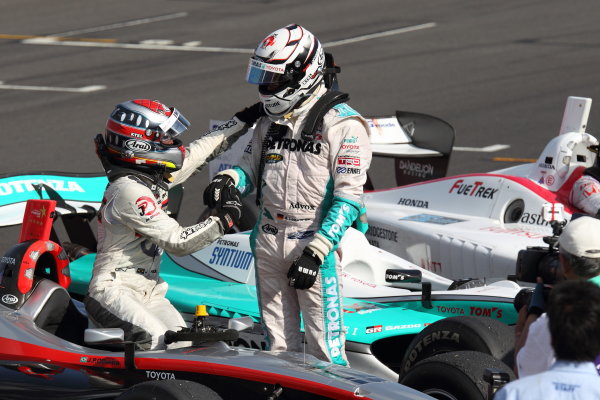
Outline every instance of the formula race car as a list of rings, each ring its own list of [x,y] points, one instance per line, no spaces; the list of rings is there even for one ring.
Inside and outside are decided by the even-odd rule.
[[[570,97],[567,103],[559,135],[550,140],[535,163],[525,164],[489,173],[478,173],[442,178],[391,189],[371,192],[365,195],[370,227],[366,234],[372,244],[402,257],[438,274],[453,279],[464,277],[504,279],[509,275],[521,275],[517,265],[519,251],[527,247],[548,246],[544,238],[553,236],[552,219],[552,205],[563,204],[564,213],[558,220],[568,220],[573,213],[581,211],[568,204],[570,190],[585,168],[593,165],[596,154],[587,147],[598,143],[597,139],[585,132],[592,99]],[[549,215],[543,216],[544,204]]]
[[[513,333],[510,325],[516,322],[516,311],[512,303],[520,288],[515,282],[503,281],[487,285],[477,281],[448,280],[369,244],[364,236],[351,228],[340,246],[344,272],[344,325],[347,331],[346,350],[351,366],[355,369],[390,380],[399,380],[426,392],[448,392],[457,398],[484,399],[486,386],[482,383],[484,367],[494,366],[510,374],[510,369]],[[236,344],[257,349],[264,348],[254,283],[254,266],[247,233],[229,234],[205,249],[186,257],[177,257],[164,253],[161,268],[161,276],[171,285],[167,297],[191,322],[197,304],[207,305],[211,324],[225,328],[231,318],[250,317],[255,324],[250,332],[241,332]],[[42,197],[57,196],[58,192],[46,191],[52,182],[53,188],[76,187],[82,189],[63,193],[56,205],[56,217],[62,224],[54,224],[49,235],[66,250],[71,260],[69,268],[72,281],[68,289],[79,300],[86,292],[94,259],[95,240],[91,226],[100,200],[81,202],[85,190],[97,177],[81,177],[52,175],[36,181]],[[463,381],[433,379],[441,368],[465,369]],[[463,394],[466,387],[478,394],[474,397]],[[34,178],[19,176],[20,181],[34,182]],[[455,353],[461,351],[470,353],[458,357]],[[72,194],[78,199],[73,204],[69,198]],[[432,365],[431,356],[437,357]]]
[[[242,319],[231,319],[227,329],[202,327],[178,332],[167,332],[165,342],[191,341],[193,346],[161,351],[136,351],[136,343],[124,342],[122,329],[106,329],[88,328],[88,320],[79,302],[72,300],[67,291],[70,283],[69,262],[61,246],[49,239],[55,205],[52,200],[33,200],[27,204],[19,243],[6,252],[0,263],[0,397],[5,400],[44,398],[141,400],[151,398],[164,400],[245,398],[252,399],[432,399],[430,397],[392,381],[352,369],[320,361],[306,354],[285,352],[272,352],[231,346],[226,343],[238,339],[238,330],[246,327],[249,322]]]

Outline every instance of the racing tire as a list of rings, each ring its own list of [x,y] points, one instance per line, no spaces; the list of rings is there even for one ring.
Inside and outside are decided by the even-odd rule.
[[[221,396],[214,391],[206,386],[196,382],[183,380],[158,380],[154,381],[148,381],[137,384],[133,386],[116,398],[116,400],[223,400]]]
[[[508,374],[511,382],[516,378],[511,368],[504,363],[487,354],[473,351],[456,351],[433,356],[419,362],[406,373],[398,382],[402,384],[424,393],[438,400],[488,400],[489,384],[484,381],[484,373],[487,368],[497,369]]]
[[[514,350],[514,328],[492,318],[471,316],[456,316],[440,320],[428,326],[415,336],[409,345],[404,355],[399,373],[400,377],[407,373],[416,363],[434,355],[456,351],[475,351],[490,355],[512,367]]]

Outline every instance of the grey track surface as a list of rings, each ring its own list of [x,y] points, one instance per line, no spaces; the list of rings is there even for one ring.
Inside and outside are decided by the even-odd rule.
[[[116,103],[133,98],[155,98],[179,108],[193,123],[187,142],[206,130],[209,119],[228,119],[236,110],[257,100],[256,87],[245,83],[244,78],[249,53],[264,36],[287,23],[302,23],[325,43],[434,22],[434,27],[328,47],[341,67],[340,86],[351,95],[350,104],[366,116],[392,115],[396,109],[431,114],[450,122],[456,128],[456,146],[479,147],[507,143],[511,148],[495,153],[454,152],[450,165],[450,174],[492,170],[512,165],[491,161],[494,156],[536,158],[548,139],[558,133],[565,101],[570,94],[600,100],[599,68],[600,62],[600,1],[590,0],[425,1],[373,0],[288,1],[216,0],[209,1],[121,0],[3,0],[0,4],[0,80],[9,85],[79,88],[102,84],[106,89],[87,93],[0,89],[1,174],[46,170],[77,172],[101,172],[92,144],[92,137],[103,130],[106,118]],[[174,46],[200,40],[200,46],[245,49],[248,53],[210,52],[128,48],[92,47],[89,38],[99,43],[136,44],[150,40],[170,40]],[[193,223],[202,209],[202,192],[208,180],[205,170],[188,181],[181,222]],[[22,41],[27,36],[59,36],[80,46],[32,44]],[[588,132],[600,131],[600,105],[592,105]],[[140,19],[173,16],[162,20],[140,21]],[[0,243],[12,242],[13,233]]]

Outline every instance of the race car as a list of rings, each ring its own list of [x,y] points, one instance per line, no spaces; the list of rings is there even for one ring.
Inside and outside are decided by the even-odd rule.
[[[340,253],[344,270],[344,309],[343,322],[347,332],[346,352],[351,366],[358,370],[394,381],[400,380],[429,357],[442,352],[459,351],[476,351],[478,357],[488,356],[488,362],[472,364],[479,366],[497,362],[506,370],[510,370],[513,331],[510,326],[517,320],[513,300],[521,288],[515,282],[503,281],[488,285],[475,281],[452,281],[437,275],[369,244],[364,235],[350,228],[340,245]],[[164,252],[161,267],[161,275],[169,284],[168,298],[191,322],[197,304],[206,305],[213,324],[223,326],[232,318],[250,317],[255,323],[251,332],[241,332],[237,344],[256,349],[264,348],[265,344],[260,327],[260,317],[254,282],[254,264],[250,249],[248,233],[234,233],[225,236],[205,249],[185,257],[176,257]],[[56,217],[62,224],[53,224],[51,236],[66,249],[71,260],[69,267],[72,280],[68,290],[80,300],[86,293],[94,259],[95,241],[91,226],[99,200],[71,206],[68,197],[56,203]],[[45,182],[55,182],[54,187],[64,187],[68,184],[55,184],[60,178],[84,188],[96,177],[71,177],[54,175],[45,177]],[[480,388],[483,371],[474,371],[468,376],[472,385]],[[429,387],[419,389],[430,390],[435,380],[427,379]],[[82,193],[75,190],[79,202]],[[59,240],[60,233],[69,236]]]
[[[7,251],[0,261],[0,380],[0,397],[4,399],[47,398],[138,400],[152,398],[164,400],[205,399],[210,400],[240,398],[257,399],[428,399],[432,398],[395,382],[349,368],[321,361],[303,353],[273,352],[231,346],[226,343],[238,339],[238,330],[248,326],[244,319],[231,319],[226,330],[203,325],[199,328],[165,333],[165,342],[192,341],[192,346],[153,351],[136,351],[136,343],[124,341],[123,330],[116,328],[106,329],[88,328],[89,324],[81,303],[74,301],[67,292],[70,284],[69,262],[62,247],[49,239],[55,212],[55,202],[50,200],[34,200],[27,203],[19,243]]]
[[[369,229],[366,234],[371,244],[388,251],[431,271],[451,279],[467,277],[497,280],[512,275],[521,275],[517,267],[519,252],[529,247],[548,247],[548,239],[554,235],[552,220],[559,223],[568,221],[573,213],[582,212],[569,204],[569,195],[574,182],[580,177],[584,169],[593,165],[597,154],[588,147],[599,142],[585,130],[591,105],[590,98],[570,97],[567,102],[559,135],[551,139],[535,162],[486,173],[476,173],[441,178],[385,190],[373,191],[365,194],[365,203],[368,211]],[[565,212],[554,213],[559,209]]]

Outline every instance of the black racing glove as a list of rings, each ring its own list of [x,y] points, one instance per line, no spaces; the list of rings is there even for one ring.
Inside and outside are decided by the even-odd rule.
[[[287,276],[289,280],[289,286],[303,290],[308,289],[314,285],[322,262],[315,252],[306,246],[301,256],[298,257],[292,264],[288,271]]]
[[[235,189],[235,184],[233,178],[227,175],[216,175],[211,182],[207,187],[204,192],[203,196],[204,204],[211,208],[215,207],[221,203],[221,194],[226,187],[234,187]]]
[[[241,217],[242,209],[241,194],[234,186],[230,185],[223,188],[220,192],[220,203],[215,208],[216,214],[219,218],[225,232],[234,226],[238,224]]]
[[[234,116],[238,118],[241,121],[245,123],[250,126],[254,125],[259,118],[266,115],[262,102],[257,102],[257,103],[238,112]]]

